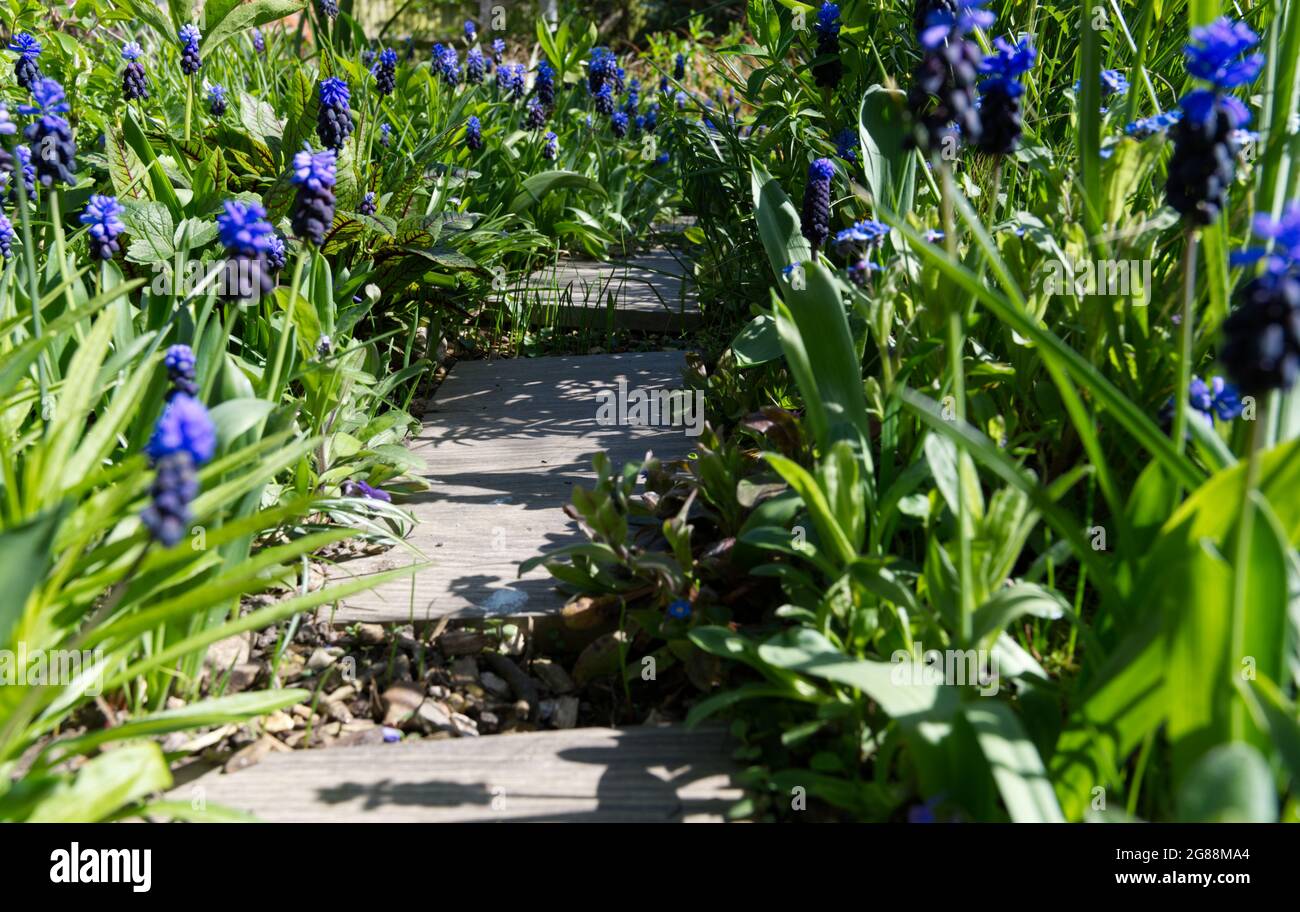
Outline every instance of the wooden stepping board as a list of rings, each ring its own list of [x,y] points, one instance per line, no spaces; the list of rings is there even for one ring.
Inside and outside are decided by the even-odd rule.
[[[643,727],[623,729],[594,728],[274,753],[248,769],[229,774],[212,771],[172,790],[170,798],[232,807],[270,822],[399,822],[534,821],[640,822],[719,821],[744,794],[733,782],[725,729],[705,728],[689,732],[677,727]]]
[[[530,322],[605,329],[609,321],[608,304],[612,295],[615,302],[613,318],[615,327],[648,332],[675,332],[698,325],[700,318],[699,306],[685,261],[670,251],[661,249],[630,258],[604,262],[564,260],[554,267],[531,274],[523,286],[512,290],[515,306],[525,311]]]
[[[321,608],[320,617],[335,623],[424,621],[444,617],[518,616],[557,613],[565,600],[543,567],[517,579],[518,565],[543,551],[586,539],[561,509],[570,502],[574,484],[592,484],[591,456],[604,450],[615,466],[642,459],[648,450],[663,458],[680,458],[689,453],[694,440],[683,427],[601,425],[598,421],[602,390],[617,393],[620,379],[632,389],[681,389],[684,354],[678,351],[607,355],[464,362],[455,365],[439,390],[410,451],[425,461],[428,491],[397,501],[420,521],[407,539],[433,563],[412,577],[347,597],[340,605]],[[416,558],[406,549],[396,548],[379,555],[341,562],[330,569],[331,579],[348,578],[410,564]]]

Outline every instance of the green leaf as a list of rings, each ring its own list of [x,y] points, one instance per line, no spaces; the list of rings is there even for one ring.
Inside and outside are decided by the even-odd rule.
[[[1219,745],[1206,753],[1191,771],[1178,792],[1177,813],[1180,821],[1203,823],[1275,823],[1278,818],[1277,794],[1272,774],[1267,762],[1254,747],[1240,742]]]
[[[730,346],[740,369],[775,360],[782,355],[781,341],[777,331],[775,320],[771,315],[762,314],[749,322],[733,340]]]
[[[7,646],[11,632],[22,617],[29,597],[43,581],[52,563],[54,556],[53,544],[57,530],[68,510],[68,504],[60,502],[53,508],[24,523],[0,531],[0,591],[5,595],[0,601],[0,645]]]
[[[556,170],[543,172],[533,175],[524,180],[518,193],[508,207],[510,212],[520,215],[524,213],[550,193],[563,190],[571,190],[587,193],[593,193],[602,197],[607,195],[604,187],[596,180],[586,175],[570,171]]]
[[[253,2],[234,6],[220,22],[215,24],[208,23],[208,32],[201,45],[202,52],[206,55],[210,55],[224,43],[243,31],[266,24],[304,10],[306,3],[302,0],[253,0]]]
[[[172,778],[160,748],[151,741],[127,745],[94,758],[79,769],[73,778],[64,780],[49,794],[38,801],[31,811],[27,821],[37,823],[84,823],[101,821],[119,809],[151,793],[163,791],[171,786]]]
[[[228,447],[246,433],[259,425],[270,413],[274,408],[274,403],[255,397],[241,397],[222,402],[210,410],[210,416],[216,428],[219,442],[223,448]]]
[[[1008,625],[1024,615],[1052,620],[1062,617],[1069,608],[1068,603],[1057,593],[1031,582],[1017,582],[1012,585],[999,588],[976,610],[973,620],[973,637],[978,641],[991,634],[1003,631]]]
[[[1028,738],[1014,712],[1005,704],[993,699],[982,699],[965,705],[963,714],[972,727],[1012,821],[1019,823],[1058,823],[1065,819],[1038,751]]]

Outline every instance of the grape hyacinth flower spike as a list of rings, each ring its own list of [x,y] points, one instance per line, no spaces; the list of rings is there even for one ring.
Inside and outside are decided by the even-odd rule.
[[[483,148],[483,140],[481,130],[481,124],[478,117],[474,116],[470,116],[467,121],[466,125],[465,138],[466,147],[472,152],[476,152]]]
[[[1290,205],[1277,221],[1263,214],[1256,217],[1253,230],[1257,236],[1272,242],[1272,248],[1253,248],[1233,257],[1234,266],[1263,261],[1264,270],[1241,287],[1236,294],[1236,306],[1222,324],[1224,341],[1218,357],[1235,384],[1243,393],[1256,396],[1275,390],[1290,389],[1300,371],[1300,201]]]
[[[545,126],[547,119],[547,112],[545,106],[536,98],[532,98],[528,104],[526,118],[526,125],[529,130],[538,130]]]
[[[1263,55],[1247,53],[1259,43],[1259,37],[1244,23],[1222,18],[1209,25],[1192,29],[1191,40],[1184,48],[1189,75],[1209,83],[1209,87],[1193,90],[1180,101],[1183,116],[1170,132],[1175,147],[1167,168],[1166,198],[1170,206],[1183,215],[1190,225],[1201,226],[1213,223],[1226,206],[1228,190],[1235,177],[1235,161],[1240,148],[1236,132],[1248,125],[1251,116],[1243,103],[1226,92],[1252,82],[1262,72]]]
[[[498,38],[493,40],[491,46],[493,63],[497,65],[501,64],[506,48],[505,43],[503,39]]]
[[[199,45],[201,38],[201,34],[197,26],[190,24],[186,24],[179,29],[178,36],[182,46],[180,66],[183,74],[191,76],[197,73],[202,65]]]
[[[141,46],[135,42],[129,42],[122,48],[122,58],[127,61],[122,74],[122,93],[125,101],[143,100],[149,97],[148,83],[147,78],[143,65],[139,60],[143,53]]]
[[[319,7],[321,14],[330,20],[334,20],[339,14],[339,8],[337,0],[319,0]]]
[[[383,96],[391,95],[395,89],[397,57],[396,52],[391,48],[385,48],[379,55],[377,67],[374,72],[377,91]]]
[[[375,192],[369,191],[363,195],[363,199],[359,202],[357,210],[359,214],[367,216],[373,216],[377,211],[376,207]]]
[[[15,65],[15,80],[21,88],[31,90],[42,77],[37,60],[42,51],[42,45],[30,33],[22,32],[12,38],[8,46],[9,50],[19,55]]]
[[[317,132],[323,146],[340,153],[353,128],[349,107],[350,91],[347,82],[337,77],[323,79],[319,88],[319,102]]]
[[[676,81],[680,82],[685,78],[686,58],[685,54],[680,52],[675,55],[673,77]]]
[[[15,233],[12,224],[6,215],[0,210],[0,254],[4,259],[8,259],[12,257],[12,244],[15,237]]]
[[[477,28],[475,22],[467,19],[464,23],[464,32],[465,38],[468,43],[472,43],[476,40],[477,32]]]
[[[218,118],[222,117],[225,113],[227,109],[227,104],[225,96],[225,87],[219,84],[214,84],[209,87],[208,92],[209,110],[212,116]]]
[[[555,70],[547,61],[543,60],[538,64],[534,84],[534,90],[537,100],[548,109],[554,106],[555,100],[555,88],[554,84]]]
[[[151,500],[140,517],[154,539],[165,547],[174,547],[185,537],[191,523],[190,504],[198,493],[197,469],[212,458],[216,449],[216,429],[204,405],[194,397],[185,393],[177,393],[169,399],[145,448],[146,453],[157,474],[151,487]]]
[[[264,54],[266,49],[264,34],[259,27],[252,28],[252,45],[255,52],[259,54]]]
[[[227,300],[255,300],[272,292],[276,286],[276,269],[270,261],[275,235],[274,229],[266,219],[267,213],[260,204],[227,199],[223,204],[223,210],[216,218],[219,240],[225,249],[226,257],[221,292]]]
[[[1002,155],[1010,154],[1018,148],[1022,132],[1020,98],[1025,90],[1019,78],[1031,68],[1038,54],[1027,37],[1013,45],[1005,39],[999,38],[994,41],[995,53],[985,58],[981,71],[990,76],[978,85],[981,96],[979,111],[981,130],[978,144],[980,149],[991,154]]]
[[[552,131],[548,131],[544,137],[544,142],[542,152],[543,158],[549,161],[555,161],[558,156],[559,146],[557,134]]]
[[[391,125],[386,122],[382,124],[380,129],[381,133],[380,142],[382,146],[386,148],[391,145]]]
[[[913,13],[913,22],[915,35],[919,38],[932,14],[937,13],[956,14],[956,0],[916,0]]]
[[[476,47],[468,51],[466,59],[465,76],[467,84],[477,85],[482,83],[487,65],[485,58],[481,50]]]
[[[993,14],[981,9],[986,0],[954,0],[953,9],[943,8],[930,12],[919,38],[924,53],[914,73],[908,97],[913,126],[909,143],[929,155],[937,154],[958,134],[968,143],[979,144],[981,127],[975,100],[975,85],[983,59],[977,44],[965,36],[975,27],[985,28],[993,23]]]
[[[119,250],[117,239],[125,229],[125,224],[119,219],[124,209],[115,197],[102,195],[92,195],[79,218],[81,224],[88,226],[88,235],[91,258],[103,261],[111,260]]]
[[[834,173],[834,166],[830,159],[820,158],[812,162],[809,167],[807,183],[805,188],[801,220],[801,230],[804,237],[808,240],[815,250],[821,247],[829,236],[831,183]]]
[[[58,181],[71,185],[77,184],[73,172],[77,150],[69,123],[62,115],[70,111],[62,86],[53,79],[43,78],[32,86],[34,105],[21,105],[18,110],[26,115],[37,115],[37,119],[26,127],[24,134],[31,146],[42,151],[32,162],[35,177],[46,188]]]
[[[183,344],[175,344],[168,348],[164,356],[164,365],[167,369],[171,388],[167,396],[168,400],[179,394],[197,397],[199,392],[196,380],[196,359],[190,346]]]
[[[842,77],[843,69],[839,54],[840,10],[837,4],[825,1],[818,12],[815,27],[817,33],[816,58],[830,58],[813,66],[814,80],[818,86],[832,89],[838,85]]]
[[[317,153],[306,147],[294,156],[292,181],[298,188],[291,219],[294,230],[300,237],[320,247],[334,219],[335,201],[333,190],[336,180],[336,154],[331,148]]]

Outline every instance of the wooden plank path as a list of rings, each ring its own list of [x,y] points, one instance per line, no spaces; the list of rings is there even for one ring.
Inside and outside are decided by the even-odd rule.
[[[670,250],[660,249],[628,258],[603,262],[572,260],[561,260],[555,267],[536,272],[526,278],[522,286],[511,290],[515,304],[532,323],[604,329],[609,319],[608,305],[611,295],[614,300],[614,325],[626,329],[650,332],[672,332],[692,328],[700,322],[699,305],[685,260]]]
[[[190,802],[200,795],[205,802],[237,809],[269,822],[465,822],[469,821],[636,822],[719,821],[743,793],[734,783],[725,730],[710,727],[689,732],[676,727],[640,727],[624,729],[593,728],[275,753],[250,768],[229,774],[212,771],[174,789],[169,797]]]
[[[467,362],[456,364],[439,390],[410,451],[424,460],[429,489],[400,503],[420,521],[408,538],[433,564],[410,578],[350,596],[340,606],[321,609],[321,617],[335,623],[424,621],[444,617],[518,616],[559,612],[564,600],[543,567],[517,579],[518,564],[550,548],[585,539],[561,508],[570,501],[574,484],[591,484],[591,456],[604,450],[616,466],[643,458],[649,449],[662,458],[683,458],[693,442],[683,427],[603,426],[597,420],[601,390],[616,391],[620,379],[631,389],[681,389],[684,354],[678,351],[605,355]],[[411,553],[397,547],[383,554],[342,562],[329,571],[334,579],[377,572],[412,563]]]

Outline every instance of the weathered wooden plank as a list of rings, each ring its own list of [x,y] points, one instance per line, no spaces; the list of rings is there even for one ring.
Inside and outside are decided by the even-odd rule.
[[[615,303],[614,324],[620,328],[649,332],[677,331],[698,325],[700,317],[698,301],[684,260],[670,251],[661,249],[626,259],[598,262],[570,260],[562,261],[553,268],[532,273],[513,294],[516,304],[531,322],[538,323],[604,328],[607,324],[609,298],[613,296]]]
[[[271,822],[396,822],[547,821],[631,822],[718,821],[743,794],[735,783],[724,729],[687,731],[676,727],[641,727],[624,729],[592,728],[278,753],[245,770],[229,774],[212,771],[172,790],[171,798],[233,807]]]
[[[468,362],[457,364],[438,392],[422,430],[409,449],[426,462],[429,489],[403,503],[420,521],[408,540],[433,563],[411,578],[350,596],[339,606],[327,606],[320,615],[336,623],[422,621],[445,616],[525,615],[557,612],[564,604],[548,573],[540,567],[518,580],[518,565],[542,551],[584,539],[561,509],[571,500],[574,483],[591,483],[591,456],[603,450],[617,466],[643,458],[649,450],[666,459],[686,456],[692,442],[684,427],[603,426],[597,422],[601,390],[617,390],[620,379],[631,389],[680,389],[684,355],[678,351],[607,355]],[[416,558],[403,549],[393,549],[383,554],[340,563],[329,574],[335,578],[368,574],[408,564]]]

